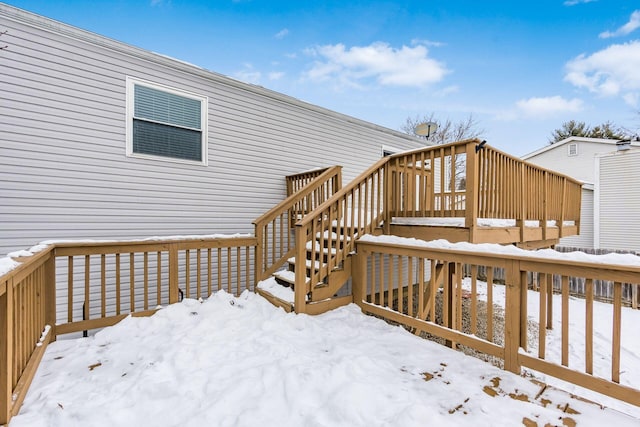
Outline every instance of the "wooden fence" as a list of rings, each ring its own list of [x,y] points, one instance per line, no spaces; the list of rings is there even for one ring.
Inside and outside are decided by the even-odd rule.
[[[621,373],[635,370],[636,366],[621,366],[621,340],[636,340],[635,335],[622,336],[621,320],[622,294],[622,282],[640,283],[640,267],[581,262],[564,259],[537,258],[529,255],[512,255],[389,244],[361,240],[356,243],[357,252],[354,256],[353,290],[354,300],[366,312],[442,339],[453,348],[462,345],[501,360],[505,369],[518,374],[523,366],[630,403],[640,406],[640,384],[620,385]],[[604,372],[594,370],[593,285],[594,280],[610,280],[615,284],[611,318],[610,371]],[[587,293],[583,308],[586,322],[583,334],[569,336],[569,323],[573,312],[569,312],[569,280],[572,276],[586,279]],[[545,331],[552,328],[553,314],[552,281],[556,275],[561,283],[561,344],[552,350]],[[538,313],[527,313],[526,274],[534,274],[540,278]],[[478,267],[487,268],[486,307],[480,310]],[[569,340],[574,345],[578,342],[584,343],[584,357],[578,362],[569,358]],[[498,290],[505,290],[501,305],[504,309],[503,324],[498,328],[495,314]],[[497,289],[492,276],[495,268],[503,268],[506,273],[506,284]],[[528,316],[533,317],[537,323],[537,338],[528,336]],[[470,276],[464,279],[463,266],[469,266]]]
[[[257,242],[254,237],[213,237],[207,238],[129,241],[122,242],[68,243],[55,244],[29,258],[19,259],[20,265],[0,278],[0,424],[5,424],[18,412],[47,345],[59,335],[110,326],[129,315],[142,316],[153,314],[158,306],[178,302],[182,297],[201,298],[221,289],[237,295],[246,290],[253,290],[256,282],[255,257]]]

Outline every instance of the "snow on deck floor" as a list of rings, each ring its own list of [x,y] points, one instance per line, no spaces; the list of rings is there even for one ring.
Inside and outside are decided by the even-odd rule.
[[[399,225],[443,226],[448,227],[465,227],[465,218],[461,217],[392,217],[392,224]],[[477,218],[477,225],[481,227],[515,227],[517,223],[515,219]],[[540,227],[540,221],[536,220],[527,220],[524,227]],[[556,227],[558,223],[554,220],[549,220],[546,227]],[[575,226],[575,221],[563,221],[563,226]]]
[[[254,293],[246,292],[237,299],[221,291],[202,303],[191,299],[172,305],[147,318],[128,318],[90,338],[58,341],[49,346],[19,415],[12,420],[11,427],[64,426],[279,426],[518,426],[525,417],[540,424],[562,425],[562,418],[570,417],[580,425],[638,426],[638,420],[573,399],[566,394],[551,390],[534,399],[540,388],[524,378],[506,372],[481,361],[415,336],[402,329],[361,313],[357,306],[351,305],[317,316],[287,314]],[[561,411],[567,403],[581,414],[570,415]],[[543,398],[553,401],[543,407]],[[523,395],[532,403],[521,401]]]

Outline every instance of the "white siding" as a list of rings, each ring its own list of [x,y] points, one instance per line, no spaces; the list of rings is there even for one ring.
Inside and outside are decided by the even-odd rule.
[[[589,249],[593,249],[594,245],[594,229],[593,225],[594,201],[594,194],[593,190],[582,187],[581,203],[580,234],[576,236],[572,236],[560,239],[560,246],[580,248]]]
[[[600,158],[599,202],[600,222],[600,248],[621,250],[640,251],[640,149],[626,152],[622,152]]]
[[[575,140],[577,141],[562,144],[528,158],[525,155],[526,161],[537,165],[569,176],[584,182],[593,183],[595,179],[594,174],[594,165],[595,155],[613,152],[617,149],[614,143],[590,142],[582,140]],[[573,143],[577,144],[578,154],[575,156],[568,156],[568,146]]]
[[[342,164],[344,184],[379,159],[383,145],[406,149],[419,148],[417,139],[250,85],[39,17],[0,4],[0,28],[8,31],[1,40],[10,47],[0,54],[0,254],[30,246],[42,240],[77,238],[116,239],[160,235],[253,232],[250,222],[286,196],[284,175],[324,166]],[[208,166],[198,166],[125,156],[125,83],[128,75],[209,97]]]

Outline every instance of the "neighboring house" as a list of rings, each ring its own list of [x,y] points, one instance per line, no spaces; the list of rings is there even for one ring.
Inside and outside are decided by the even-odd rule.
[[[636,166],[640,161],[636,147],[640,147],[640,143],[634,141],[629,144],[630,150],[618,151],[617,140],[577,137],[570,137],[523,156],[522,159],[583,181],[580,235],[562,238],[559,245],[590,249],[640,250],[640,238],[634,235],[634,227],[626,227],[632,221],[640,217],[640,176]],[[623,212],[629,216],[624,218]]]
[[[165,235],[253,232],[252,221],[287,196],[284,176],[319,167],[343,165],[343,182],[348,182],[387,152],[419,148],[425,144],[416,138],[338,113],[171,58],[122,43],[0,3],[0,31],[6,31],[1,41],[8,46],[0,54],[0,254],[28,247],[44,239],[118,239]]]
[[[594,224],[594,244],[596,248],[635,251],[640,252],[640,147],[596,156],[595,162],[596,178],[594,200],[594,218],[598,219]]]

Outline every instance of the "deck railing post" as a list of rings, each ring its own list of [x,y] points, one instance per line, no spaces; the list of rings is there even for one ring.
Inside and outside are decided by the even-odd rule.
[[[352,257],[353,266],[352,267],[352,286],[353,302],[358,305],[361,306],[366,295],[367,277],[367,263],[370,253],[357,246],[359,246],[356,242],[356,252]]]
[[[168,245],[169,247],[169,304],[177,303],[179,300],[179,276],[178,253],[178,246],[174,243],[172,243]]]
[[[520,262],[516,260],[509,260],[506,265],[505,278],[506,276],[505,318],[504,343],[504,369],[513,373],[520,374],[521,367],[518,358],[518,354],[521,342],[521,303],[522,299],[521,292],[521,287],[525,285],[521,282],[520,266]]]
[[[475,231],[477,223],[479,196],[478,192],[480,183],[479,175],[478,158],[476,151],[476,142],[471,142],[466,144],[466,160],[465,192],[465,228],[469,229],[469,237],[472,244],[475,240]]]
[[[524,163],[520,163],[519,166],[520,192],[520,209],[516,209],[516,226],[519,227],[520,235],[520,241],[525,242],[525,224],[528,206],[529,194],[527,190],[529,188],[526,181],[526,166]]]
[[[56,286],[55,263],[56,258],[55,249],[52,249],[49,254],[49,258],[45,263],[45,279],[44,288],[45,292],[44,296],[45,304],[45,324],[50,326],[49,335],[50,333],[50,342],[55,341],[57,336],[56,329]]]
[[[255,229],[254,233],[256,238],[256,245],[254,255],[255,284],[256,286],[259,281],[263,280],[264,268],[263,258],[264,256],[263,252],[264,248],[264,239],[263,228],[261,224],[255,225]],[[291,219],[289,218],[287,227],[291,225]],[[289,210],[289,214],[291,215],[292,210]]]
[[[566,216],[566,211],[568,207],[567,198],[567,178],[562,176],[562,189],[561,210],[559,224],[557,224],[559,231],[559,237],[564,237],[564,223]]]
[[[548,182],[549,184],[548,174],[546,170],[543,173],[543,199],[542,203],[543,209],[543,218],[541,219],[542,235],[542,240],[547,240],[547,230],[548,212],[549,204],[548,200],[549,194],[549,187]]]
[[[0,424],[8,424],[11,417],[13,386],[13,380],[12,376],[13,370],[13,349],[14,317],[13,278],[11,278],[3,284],[6,288],[4,295],[0,295],[0,338],[0,378]]]
[[[382,199],[383,203],[382,209],[384,222],[383,227],[383,232],[387,235],[391,233],[392,207],[392,200],[393,188],[391,167],[391,161],[387,161],[384,167],[384,187]]]
[[[296,225],[295,234],[295,254],[295,266],[296,264],[295,273],[294,304],[295,313],[304,313],[306,310],[306,296],[307,292],[306,273],[306,245],[309,228],[301,225]],[[315,236],[311,236],[311,241],[313,245],[315,241]]]

